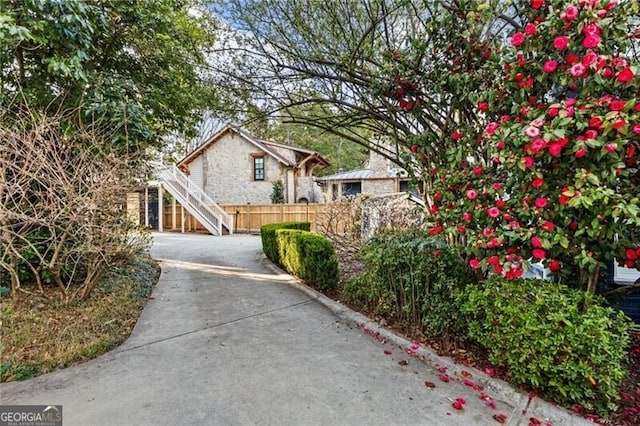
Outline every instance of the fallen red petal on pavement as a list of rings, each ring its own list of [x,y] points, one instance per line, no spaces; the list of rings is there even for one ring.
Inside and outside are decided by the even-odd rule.
[[[464,406],[463,404],[456,400],[452,403],[452,407],[456,409],[457,410],[463,410]]]
[[[493,419],[499,423],[503,424],[506,423],[507,419],[507,416],[504,414],[494,414],[493,417]]]

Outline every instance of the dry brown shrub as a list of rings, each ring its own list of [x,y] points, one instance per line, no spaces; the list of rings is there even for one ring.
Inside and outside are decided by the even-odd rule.
[[[316,219],[316,230],[333,242],[338,259],[343,282],[360,274],[363,270],[363,265],[360,259],[360,252],[365,243],[378,232],[391,229],[399,230],[406,229],[412,229],[424,226],[424,210],[422,206],[412,201],[407,201],[408,195],[404,193],[377,196],[361,195],[346,202],[328,203]],[[376,222],[372,228],[372,220]]]
[[[108,133],[97,125],[89,126],[75,125],[72,130],[66,124],[71,121],[69,117],[58,115],[51,117],[30,112],[21,116],[0,117],[0,231],[0,278],[10,282],[12,295],[16,298],[22,293],[51,294],[44,291],[44,286],[56,286],[61,299],[68,302],[78,298],[86,298],[95,287],[106,268],[116,259],[142,249],[148,244],[148,240],[136,238],[123,206],[127,189],[131,186],[139,168],[131,157],[115,151]]]

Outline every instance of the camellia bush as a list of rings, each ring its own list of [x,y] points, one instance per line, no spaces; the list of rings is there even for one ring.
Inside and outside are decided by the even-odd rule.
[[[607,0],[542,1],[527,2],[522,27],[513,32],[504,47],[493,46],[494,54],[486,60],[502,69],[502,77],[475,93],[479,118],[487,123],[482,131],[461,127],[447,137],[460,140],[460,144],[450,152],[450,165],[433,170],[435,184],[431,210],[436,222],[433,233],[442,233],[465,244],[471,268],[512,278],[521,277],[531,262],[541,262],[561,279],[578,278],[583,289],[593,292],[606,263],[615,260],[629,267],[640,267],[640,247],[627,236],[640,229],[640,120],[638,44],[639,2]]]

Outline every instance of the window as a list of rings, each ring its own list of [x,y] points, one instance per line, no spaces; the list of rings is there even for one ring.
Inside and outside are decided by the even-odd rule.
[[[254,180],[258,181],[259,180],[265,180],[264,167],[264,157],[260,156],[255,156],[257,157],[253,157],[253,172]]]
[[[342,188],[342,195],[343,197],[356,196],[362,192],[361,186],[361,182],[344,182]]]
[[[410,181],[402,180],[401,182],[400,180],[399,191],[402,192],[408,192],[415,196],[420,197],[419,192],[417,187],[414,183]]]

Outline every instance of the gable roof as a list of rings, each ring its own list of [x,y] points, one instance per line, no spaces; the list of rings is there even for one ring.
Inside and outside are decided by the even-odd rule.
[[[212,136],[206,141],[178,162],[177,167],[186,166],[199,156],[209,147],[229,132],[238,134],[261,150],[274,158],[279,162],[287,167],[295,168],[299,165],[293,160],[287,158],[278,151],[284,149],[296,152],[304,155],[306,160],[310,157],[323,165],[328,166],[329,162],[318,153],[304,148],[287,145],[259,139],[253,136],[241,129],[232,125],[228,125]]]

